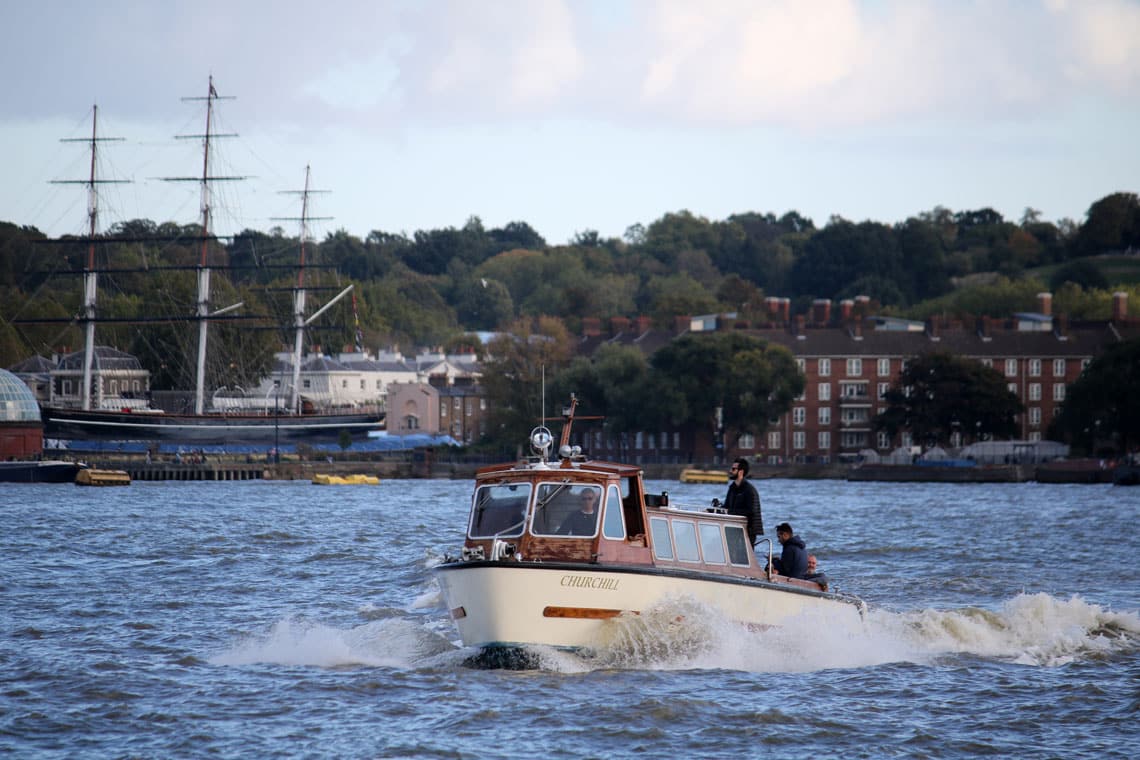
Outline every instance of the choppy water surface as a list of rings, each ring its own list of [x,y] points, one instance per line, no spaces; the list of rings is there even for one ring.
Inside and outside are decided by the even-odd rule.
[[[615,648],[587,661],[565,653],[543,651],[537,671],[479,670],[466,666],[429,569],[460,546],[470,483],[445,481],[388,481],[379,486],[318,487],[303,483],[137,483],[127,488],[0,485],[0,754],[43,757],[307,756],[452,758],[709,757],[1134,757],[1140,708],[1140,490],[1108,486],[859,484],[770,480],[759,483],[767,528],[789,519],[838,588],[866,598],[872,609],[866,634],[846,639],[816,622],[751,633],[708,614],[687,614],[679,627],[671,609],[620,623]],[[657,482],[677,502],[706,503],[724,488]]]

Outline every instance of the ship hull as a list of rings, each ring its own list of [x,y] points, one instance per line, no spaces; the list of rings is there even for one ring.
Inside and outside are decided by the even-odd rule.
[[[142,412],[87,411],[43,408],[44,438],[70,440],[147,440],[205,445],[237,444],[262,445],[288,444],[302,442],[337,442],[344,430],[354,438],[365,438],[368,432],[380,429],[383,415],[359,413],[290,415],[188,415]]]
[[[856,599],[753,579],[657,569],[598,565],[588,568],[572,564],[533,564],[508,560],[496,562],[459,562],[440,565],[435,572],[450,614],[465,646],[487,648],[545,645],[571,650],[604,648],[613,630],[612,618],[641,614],[669,601],[690,600],[735,622],[759,628],[780,626],[790,619],[808,615],[854,631],[862,626],[862,605]]]
[[[71,462],[46,460],[44,461],[30,461],[0,462],[0,482],[17,483],[74,483],[81,466]]]

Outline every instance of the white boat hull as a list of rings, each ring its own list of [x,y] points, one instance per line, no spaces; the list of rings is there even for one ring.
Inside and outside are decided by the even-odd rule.
[[[691,600],[742,624],[760,627],[778,626],[792,618],[812,614],[853,630],[861,626],[861,605],[836,595],[791,588],[785,584],[648,569],[636,569],[528,564],[509,562],[455,563],[438,567],[436,573],[446,604],[466,647],[489,647],[540,645],[574,649],[604,646],[609,621],[619,615],[640,614],[670,600]]]

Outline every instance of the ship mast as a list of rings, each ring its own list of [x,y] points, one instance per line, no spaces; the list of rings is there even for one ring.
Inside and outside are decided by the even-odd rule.
[[[84,296],[82,318],[85,324],[85,345],[83,377],[81,395],[81,409],[91,410],[92,369],[94,360],[97,289],[97,278],[95,250],[98,221],[98,198],[97,185],[125,183],[129,180],[110,180],[97,178],[97,147],[100,142],[123,141],[121,137],[97,137],[97,119],[98,107],[96,103],[92,110],[92,132],[90,138],[65,138],[60,142],[87,142],[90,149],[90,167],[88,180],[55,180],[53,184],[83,184],[87,186],[88,226],[88,252],[84,275]]]
[[[209,309],[210,287],[210,271],[208,253],[212,205],[211,182],[246,179],[241,176],[216,176],[210,174],[211,146],[213,138],[235,137],[237,133],[218,133],[212,131],[214,101],[220,100],[232,100],[234,96],[219,96],[210,75],[209,79],[208,92],[205,97],[184,97],[182,101],[206,101],[206,120],[205,133],[200,135],[178,135],[177,139],[201,139],[203,143],[203,159],[201,177],[165,177],[164,181],[192,181],[200,183],[201,197],[201,232],[200,255],[197,267],[197,287],[196,318],[199,326],[195,389],[195,415],[204,413],[205,383],[205,367],[209,318],[238,308],[243,304],[239,303],[211,313]]]
[[[311,175],[310,166],[306,164],[304,189],[299,191],[281,191],[285,194],[296,194],[301,196],[302,203],[301,217],[272,217],[276,220],[296,221],[300,222],[299,258],[297,285],[294,291],[293,310],[294,343],[292,359],[292,387],[289,398],[290,410],[294,413],[301,413],[299,387],[304,329],[326,310],[351,291],[353,286],[349,285],[323,307],[306,320],[304,313],[306,300],[305,277],[307,244],[310,238],[308,223],[317,220],[328,220],[332,217],[315,217],[308,215],[310,195],[329,191],[311,189],[310,184]]]

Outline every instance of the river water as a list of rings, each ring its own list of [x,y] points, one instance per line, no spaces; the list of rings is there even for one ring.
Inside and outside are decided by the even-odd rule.
[[[790,520],[838,589],[858,594],[871,605],[866,632],[851,638],[813,624],[752,633],[703,613],[657,631],[654,614],[620,637],[622,648],[588,660],[561,652],[539,652],[541,668],[523,671],[476,669],[458,645],[429,569],[462,543],[470,482],[421,480],[326,488],[301,482],[143,483],[107,489],[46,485],[0,485],[4,528],[0,548],[0,754],[24,757],[305,757],[514,758],[713,757],[1135,758],[1140,738],[1140,488],[1027,484],[939,485],[770,480],[759,482],[767,528]],[[725,487],[650,481],[650,490],[669,489],[673,503],[707,503]]]

